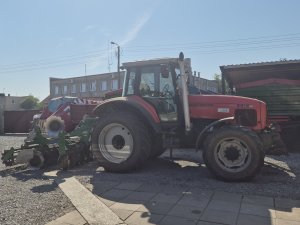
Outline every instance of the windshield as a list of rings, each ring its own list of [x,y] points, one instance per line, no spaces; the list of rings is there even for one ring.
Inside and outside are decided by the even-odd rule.
[[[174,81],[175,75],[170,66],[168,65],[155,65],[136,67],[132,67],[127,69],[126,80],[126,86],[123,96],[133,95],[137,95],[141,97],[155,108],[161,120],[165,122],[173,121],[177,121],[177,106],[175,100],[175,95],[176,87],[174,87]]]

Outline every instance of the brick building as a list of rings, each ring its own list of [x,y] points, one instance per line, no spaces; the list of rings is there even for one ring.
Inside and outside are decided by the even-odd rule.
[[[203,78],[201,78],[199,72],[197,77],[196,72],[194,72],[194,74],[190,76],[190,85],[191,85],[199,89],[200,89],[201,93],[219,93],[218,86],[218,82],[215,80],[210,80]]]
[[[125,75],[125,71],[121,71],[119,77],[117,72],[92,75],[76,77],[66,78],[55,78],[51,77],[49,78],[50,84],[50,98],[62,96],[86,97],[104,97],[105,93],[122,88],[123,84],[123,80]]]

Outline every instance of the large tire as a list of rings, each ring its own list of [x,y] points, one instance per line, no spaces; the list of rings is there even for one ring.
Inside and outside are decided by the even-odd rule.
[[[150,146],[151,148],[149,131],[143,122],[138,119],[138,117],[128,113],[114,112],[116,113],[108,114],[100,117],[92,134],[92,151],[94,158],[98,160],[101,166],[103,166],[106,171],[117,172],[127,172],[141,167],[150,154]]]
[[[214,131],[210,136],[209,134],[204,144],[203,159],[207,167],[218,179],[226,181],[249,181],[259,172],[264,163],[264,155],[263,146],[260,139],[254,132],[247,128],[239,126],[226,126]]]
[[[154,136],[153,140],[154,140],[152,145],[149,159],[155,159],[157,158],[165,152],[167,148],[163,145],[163,140],[161,135],[156,135],[157,137],[155,138]]]

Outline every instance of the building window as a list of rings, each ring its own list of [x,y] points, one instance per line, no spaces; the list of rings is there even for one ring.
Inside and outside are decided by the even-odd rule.
[[[64,85],[63,88],[63,94],[67,94],[68,89],[67,85]]]
[[[92,81],[94,82],[90,83],[90,91],[96,91],[96,81]]]
[[[119,80],[115,79],[113,80],[112,81],[112,90],[117,90],[118,88],[118,81]]]
[[[86,92],[86,83],[81,83],[81,92]]]
[[[54,94],[57,95],[59,94],[59,88],[60,87],[56,86],[54,88]]]
[[[209,90],[209,91],[217,93],[217,88],[213,87],[208,87],[207,90]]]
[[[72,84],[71,91],[71,93],[76,93],[76,84]]]
[[[107,89],[107,81],[101,81],[101,89],[102,91],[106,91]]]

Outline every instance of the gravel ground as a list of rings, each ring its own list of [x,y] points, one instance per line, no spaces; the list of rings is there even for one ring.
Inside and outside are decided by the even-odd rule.
[[[167,152],[159,159],[147,163],[142,170],[126,174],[115,174],[106,172],[94,162],[90,164],[73,171],[77,178],[84,184],[88,186],[93,185],[101,185],[101,181],[126,182],[141,182],[150,186],[162,185],[168,188],[182,188],[186,190],[197,188],[202,188],[206,189],[224,191],[236,193],[260,195],[274,197],[284,197],[294,199],[300,199],[300,154],[294,153],[287,156],[266,157],[264,167],[259,175],[249,182],[235,183],[231,183],[219,181],[214,178],[207,169],[204,164],[201,157],[201,153],[197,153],[193,150],[175,150],[174,155],[175,161],[170,161]]]
[[[68,199],[53,181],[49,180],[43,175],[43,171],[37,170],[29,170],[17,171],[4,175],[4,173],[0,173],[0,225],[17,224],[27,225],[39,224],[37,225],[45,224],[65,214],[74,210],[74,207]],[[4,149],[6,149],[12,146],[19,147],[22,143],[25,137],[0,136],[0,152]],[[5,165],[0,165],[0,171],[3,171]]]
[[[0,136],[0,154],[5,150],[10,149],[12,147],[17,148],[21,146],[24,142],[25,136]],[[5,169],[5,165],[1,163],[3,162],[0,159],[0,170],[1,170]]]

